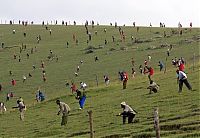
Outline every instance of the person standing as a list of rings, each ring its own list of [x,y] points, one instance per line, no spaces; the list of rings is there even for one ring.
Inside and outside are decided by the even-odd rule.
[[[17,100],[17,106],[15,107],[11,107],[14,108],[18,108],[20,112],[20,120],[23,121],[24,121],[24,111],[26,110],[26,106],[25,106],[23,101]]]
[[[164,65],[160,60],[158,66],[160,67],[160,71],[162,71],[162,70],[164,66]]]
[[[123,89],[126,89],[127,82],[128,80],[128,76],[127,72],[124,72],[123,75]]]
[[[0,114],[1,114],[7,111],[5,104],[6,103],[0,102]]]
[[[80,108],[78,109],[82,110],[85,103],[86,97],[86,95],[84,91],[82,92],[77,89],[76,93],[77,93],[76,99],[79,100],[79,104]]]
[[[56,100],[56,104],[58,105],[60,110],[58,111],[57,115],[60,115],[62,112],[62,117],[61,126],[66,125],[68,120],[68,115],[71,109],[70,108],[66,103],[59,101],[61,100]]]
[[[106,75],[104,75],[104,81],[107,87],[107,85],[108,85],[110,81],[108,76]]]
[[[128,117],[128,123],[133,123],[133,118],[134,120],[136,113],[137,115],[137,111],[136,111],[133,109],[128,105],[124,102],[121,103],[121,107],[123,110],[123,112],[118,114],[120,115],[118,116],[122,116],[123,120],[123,124],[127,123],[126,122],[126,118]]]
[[[0,84],[0,93],[2,90],[2,84]]]
[[[192,88],[190,84],[187,79],[187,75],[182,71],[180,70],[175,71],[177,72],[177,78],[179,82],[179,92],[182,92],[183,82],[185,84],[188,89],[188,90],[192,90]]]

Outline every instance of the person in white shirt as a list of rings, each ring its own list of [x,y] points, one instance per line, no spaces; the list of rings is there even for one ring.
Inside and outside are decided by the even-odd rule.
[[[80,82],[80,88],[83,89],[84,92],[87,86],[87,84],[83,82]]]
[[[7,110],[4,103],[2,102],[0,102],[0,113],[3,113],[7,111]]]
[[[158,92],[159,88],[159,85],[154,82],[153,80],[150,80],[150,85],[146,88],[149,89],[150,89],[149,94],[153,93],[152,92],[153,90],[154,93]]]
[[[128,118],[128,123],[133,123],[133,120],[135,116],[137,113],[138,112],[133,109],[128,105],[124,102],[121,103],[121,107],[123,110],[123,112],[119,114],[119,115],[123,117],[123,124],[125,124],[126,120],[127,116]]]
[[[183,82],[189,90],[192,90],[192,88],[190,84],[187,79],[187,74],[186,76],[185,72],[179,70],[175,71],[177,72],[177,79],[179,82],[179,92],[182,92]]]

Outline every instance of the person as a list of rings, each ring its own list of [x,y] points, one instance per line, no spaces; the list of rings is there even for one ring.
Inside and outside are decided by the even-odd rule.
[[[146,59],[144,62],[145,67],[146,66],[147,66],[148,63]]]
[[[179,83],[179,92],[182,92],[183,82],[185,84],[188,89],[188,90],[192,90],[192,88],[189,82],[188,82],[186,73],[182,72],[184,71],[179,70],[175,71],[177,72],[177,79]]]
[[[23,83],[26,81],[26,77],[27,76],[23,75]]]
[[[72,94],[76,92],[77,88],[75,84],[73,83],[71,83],[71,90]]]
[[[76,99],[79,100],[79,104],[80,108],[78,109],[82,110],[85,103],[86,97],[86,96],[85,92],[82,92],[77,89],[76,92],[77,94]]]
[[[34,65],[32,65],[33,70],[37,69],[36,68],[36,66]]]
[[[16,80],[14,79],[12,79],[11,82],[14,87],[16,84]]]
[[[6,97],[6,101],[9,101],[10,99],[10,93],[7,93]]]
[[[27,53],[27,59],[29,59],[29,53]]]
[[[0,102],[0,114],[1,114],[7,111],[5,104],[2,102]]]
[[[97,56],[95,56],[95,62],[99,60]]]
[[[58,111],[57,115],[60,115],[62,112],[62,117],[61,126],[66,125],[68,120],[68,115],[71,109],[70,108],[66,103],[59,101],[61,100],[56,100],[56,104],[58,105],[60,110]]]
[[[160,71],[162,71],[162,70],[164,66],[164,65],[160,60],[158,66],[160,67]]]
[[[2,90],[2,84],[0,84],[0,93]]]
[[[142,75],[143,73],[143,69],[142,65],[139,66],[140,72]]]
[[[106,86],[108,85],[110,81],[108,76],[106,75],[104,75],[104,79]]]
[[[118,74],[120,82],[121,81],[123,81],[123,72],[119,71]]]
[[[136,73],[134,68],[132,68],[132,72],[131,75],[132,73],[132,78],[135,78],[135,75]]]
[[[31,77],[32,77],[31,73],[29,73],[28,76]]]
[[[176,66],[176,60],[174,59],[172,59],[171,62],[173,66]]]
[[[51,35],[52,34],[52,30],[50,28],[49,30],[49,34]]]
[[[154,82],[153,80],[150,80],[150,85],[146,88],[149,89],[150,89],[149,94],[153,93],[152,92],[153,90],[154,93],[158,92],[159,88],[159,85]]]
[[[168,49],[167,51],[167,55],[169,58],[170,54],[170,49]]]
[[[38,93],[39,99],[41,102],[45,100],[45,96],[43,92],[40,90],[38,90]]]
[[[151,56],[149,54],[148,56],[148,61],[152,60],[151,59]]]
[[[127,72],[124,72],[123,75],[123,89],[126,89],[127,82],[128,80],[128,76]]]
[[[83,82],[80,82],[80,88],[83,89],[84,92],[87,87],[87,84]]]
[[[151,76],[153,76],[154,72],[154,71],[152,67],[145,67],[147,68],[149,73],[148,76],[149,80],[151,80]]]
[[[121,116],[122,116],[123,120],[123,124],[127,123],[126,122],[126,118],[128,117],[128,121],[129,125],[131,123],[133,123],[133,118],[134,120],[136,113],[137,115],[137,111],[136,111],[133,109],[128,105],[124,102],[121,103],[121,107],[123,110],[123,112],[118,114]]]
[[[14,108],[18,108],[20,112],[20,120],[23,121],[24,121],[24,112],[26,109],[26,107],[23,101],[17,100],[17,106],[15,107],[11,107]]]
[[[10,77],[11,76],[13,75],[13,74],[11,70],[9,72]]]
[[[185,67],[185,65],[181,62],[179,66],[178,67],[180,71],[184,71]]]
[[[80,67],[78,65],[77,67],[77,72],[81,71],[80,70]]]

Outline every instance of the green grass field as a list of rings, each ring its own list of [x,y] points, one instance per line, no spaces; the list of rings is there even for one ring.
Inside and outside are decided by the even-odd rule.
[[[173,138],[180,137],[184,138],[195,137],[200,137],[200,95],[199,88],[200,82],[199,78],[200,56],[200,28],[194,28],[190,31],[187,27],[183,29],[183,35],[172,34],[172,29],[177,31],[177,28],[155,28],[141,27],[138,33],[134,27],[122,27],[126,37],[125,43],[121,41],[118,29],[113,26],[103,26],[87,27],[92,34],[92,40],[87,44],[88,37],[84,26],[48,26],[52,31],[51,37],[48,30],[39,25],[24,26],[14,25],[0,25],[0,43],[5,43],[4,48],[0,48],[0,83],[4,87],[0,93],[0,101],[5,102],[8,111],[4,114],[0,114],[0,137],[89,137],[89,122],[87,111],[92,110],[94,123],[95,137],[115,138],[120,137],[132,137],[136,138],[149,137],[155,137],[155,133],[153,121],[153,110],[158,106],[160,121],[161,137],[169,137]],[[186,73],[194,91],[189,91],[184,85],[182,94],[178,94],[178,85],[176,79],[176,68],[171,65],[171,59],[177,57],[177,58],[184,57],[186,60]],[[139,65],[142,64],[149,54],[152,58],[149,64],[154,68],[155,73],[152,79],[160,85],[160,89],[159,93],[148,95],[149,90],[146,89],[149,83],[147,75],[141,75],[139,72]],[[65,86],[66,81],[70,83],[75,82],[78,87],[81,80],[88,84],[86,104],[83,110],[79,110],[78,102],[71,93],[70,89]],[[136,116],[139,122],[132,124],[122,124],[122,118],[115,115],[121,112],[120,104],[123,100],[139,112]],[[61,116],[57,116],[58,107],[54,101],[59,98],[71,107],[68,124],[64,127],[60,127]],[[11,108],[16,105],[17,96],[23,98],[27,106],[27,110],[25,113],[25,119],[23,122],[19,120],[19,111]],[[127,71],[129,75],[127,89],[122,90],[122,83],[118,78],[118,72],[123,70]],[[35,94],[39,86],[45,92],[46,100],[40,103],[35,102]],[[135,60],[136,77],[131,79],[131,57]],[[42,79],[41,60],[44,60],[47,79],[44,83]],[[163,61],[166,67],[166,73],[159,71],[158,61]],[[6,103],[6,94],[12,90],[16,96]],[[169,47],[161,47],[161,45],[174,45],[166,62],[166,52]],[[58,63],[55,59],[51,60],[47,59],[50,49],[58,58]],[[109,86],[105,87],[103,76],[109,74],[110,82]],[[80,67],[79,77],[75,77],[74,73],[78,64]],[[32,78],[27,77],[26,83],[22,83],[22,76],[32,74]],[[131,34],[135,38],[139,39],[142,43],[134,43],[131,39]],[[11,78],[17,79],[17,86],[11,86]],[[22,44],[26,44],[27,48],[20,53],[19,49]],[[87,54],[86,53],[88,47],[93,47],[93,53]],[[41,40],[38,45],[36,37],[41,34]],[[31,49],[37,47],[37,52],[30,53]],[[78,45],[73,39],[73,33],[78,40]],[[96,75],[100,86],[96,87]],[[95,56],[99,56],[99,61],[94,61]],[[21,57],[21,62],[17,62],[19,54]],[[13,59],[14,52],[17,56],[17,59]],[[16,34],[11,33],[14,28],[16,30]],[[112,36],[115,36],[115,42],[112,42]],[[105,38],[108,42],[107,46],[104,44]],[[33,64],[37,67],[34,71],[32,68]],[[162,37],[165,30],[167,37]],[[28,60],[26,56],[28,52],[30,56]],[[10,69],[14,75],[9,75]],[[69,48],[65,45],[69,41]],[[22,36],[25,31],[27,36]],[[106,27],[107,33],[103,32]],[[81,65],[80,60],[85,62]],[[97,35],[94,34],[97,30]]]

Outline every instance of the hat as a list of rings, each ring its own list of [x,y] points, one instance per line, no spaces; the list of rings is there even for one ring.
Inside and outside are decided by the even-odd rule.
[[[125,102],[121,102],[121,105],[126,105],[126,103]]]

